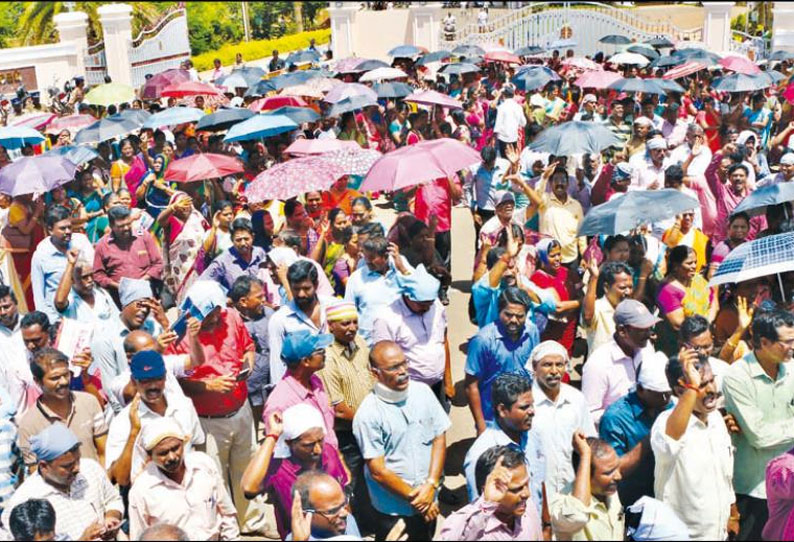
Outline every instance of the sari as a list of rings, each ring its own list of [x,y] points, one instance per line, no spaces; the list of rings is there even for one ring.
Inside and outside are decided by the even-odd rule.
[[[538,255],[539,265],[530,278],[531,282],[543,290],[552,290],[559,301],[572,301],[573,288],[569,281],[569,272],[565,266],[560,266],[555,275],[549,273],[542,269],[542,265],[548,262],[548,253],[552,244],[550,239],[544,239],[534,246]],[[547,314],[548,321],[541,337],[541,341],[552,340],[559,342],[568,352],[571,356],[576,333],[576,327],[578,322],[577,311],[568,312],[564,314]]]
[[[24,299],[28,307],[35,307],[31,285],[31,263],[33,250],[44,237],[43,228],[37,224],[29,234],[24,233],[18,228],[22,223],[26,222],[32,213],[30,206],[18,201],[13,201],[8,212],[8,223],[3,227],[2,234],[5,240],[6,249],[12,256],[15,273],[21,282],[21,287],[24,295],[16,298],[19,300]]]
[[[164,281],[165,285],[173,295],[176,302],[180,304],[191,283],[199,276],[195,271],[195,265],[201,248],[205,232],[209,227],[201,214],[194,207],[184,223],[174,216],[170,216],[168,223],[164,227],[166,240],[164,254]],[[169,205],[182,197],[190,197],[183,192],[177,192],[170,198]]]
[[[683,309],[685,318],[697,315],[708,317],[713,299],[713,290],[709,287],[706,279],[699,272],[693,278],[689,287],[685,287],[666,282],[660,286],[657,296],[657,303],[662,316],[679,309]],[[666,318],[663,318],[657,326],[658,339],[657,348],[669,356],[675,355],[678,351],[678,334]]]

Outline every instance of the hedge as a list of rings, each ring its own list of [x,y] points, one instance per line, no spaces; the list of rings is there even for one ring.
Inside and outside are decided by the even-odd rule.
[[[225,45],[217,50],[208,52],[192,57],[194,67],[199,72],[212,69],[214,59],[219,58],[224,66],[234,65],[236,53],[242,53],[244,61],[249,61],[269,57],[274,49],[286,53],[308,47],[310,41],[313,37],[318,45],[330,42],[331,33],[330,29],[322,29],[286,36],[271,40],[258,40]]]

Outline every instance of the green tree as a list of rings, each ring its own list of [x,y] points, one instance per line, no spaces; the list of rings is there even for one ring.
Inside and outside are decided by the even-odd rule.
[[[241,41],[243,37],[242,11],[239,2],[187,2],[186,6],[191,50],[193,55],[198,55],[208,51],[215,50],[228,43],[235,43]]]
[[[12,47],[16,41],[16,33],[17,23],[22,12],[23,8],[22,2],[8,2],[3,5],[3,9],[0,9],[0,48]]]

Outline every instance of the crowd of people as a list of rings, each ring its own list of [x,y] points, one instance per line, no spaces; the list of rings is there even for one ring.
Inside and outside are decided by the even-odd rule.
[[[527,88],[513,63],[475,59],[475,69],[451,77],[411,58],[394,59],[408,85],[451,97],[453,105],[429,107],[392,97],[336,117],[322,99],[305,97],[319,118],[280,135],[231,143],[191,122],[130,133],[95,145],[99,156],[80,163],[72,180],[47,192],[0,195],[3,247],[0,266],[0,526],[10,540],[231,540],[275,530],[281,539],[472,540],[793,540],[794,528],[794,372],[788,369],[794,347],[794,273],[785,272],[716,287],[709,282],[732,251],[755,239],[792,232],[792,204],[784,199],[750,214],[733,210],[755,190],[777,185],[781,193],[794,176],[794,110],[784,96],[791,63],[776,66],[786,79],[751,92],[719,92],[713,85],[729,70],[715,63],[676,79],[684,92],[630,93],[575,85],[583,69],[571,50],[526,59],[557,74],[548,84]],[[360,191],[362,175],[344,175],[327,190],[303,192],[285,200],[257,201],[247,189],[259,175],[293,158],[286,148],[300,140],[345,140],[384,154],[429,140],[450,138],[479,152],[480,161],[452,175],[391,192]],[[627,231],[581,236],[586,215],[637,191],[676,190],[692,198],[693,208]],[[533,145],[548,130],[572,121],[607,127],[618,142],[598,152],[553,155]],[[476,437],[464,452],[465,492],[444,483],[454,467],[447,460],[452,400],[467,403]],[[169,166],[202,152],[239,158],[242,173],[190,183],[169,181]],[[101,108],[85,103],[81,85],[74,110],[98,118],[119,112],[181,107],[169,100],[137,100]],[[456,391],[450,328],[468,320],[478,329],[465,345],[465,378]],[[187,100],[208,113],[246,107],[257,98],[240,90],[215,103]],[[475,246],[470,275],[452,277],[452,244]],[[596,54],[597,70],[618,71],[627,79],[659,77],[665,70],[614,66]],[[448,312],[450,289],[470,280],[469,311]],[[28,144],[19,150],[0,149],[1,167],[44,151]],[[475,238],[453,238],[453,218],[473,221]],[[75,134],[67,129],[51,135],[45,148],[71,147]],[[363,74],[354,69],[334,75],[349,85]],[[269,67],[292,70],[275,51]],[[225,74],[218,62],[211,78]]]

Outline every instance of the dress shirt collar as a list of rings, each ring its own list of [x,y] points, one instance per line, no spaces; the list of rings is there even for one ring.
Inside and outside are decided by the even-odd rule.
[[[774,382],[771,377],[767,374],[761,366],[754,351],[751,351],[747,356],[748,365],[750,376],[753,378],[759,378]],[[780,362],[777,380],[778,381],[782,380],[787,374],[786,364]]]
[[[359,337],[361,336],[357,335],[347,346],[341,343],[335,339],[333,343],[329,347],[334,352],[344,357],[349,360],[352,360],[360,349],[360,345],[358,343]]]
[[[160,485],[173,488],[188,488],[192,479],[200,470],[200,465],[192,461],[192,454],[188,452],[183,455],[185,467],[185,473],[181,485],[164,474],[163,471],[152,462],[149,472],[152,475],[150,488]]]
[[[560,390],[556,402],[551,400],[545,392],[540,386],[535,377],[532,384],[532,392],[535,402],[539,404],[545,403],[557,407],[561,407],[567,403],[572,403],[570,396],[570,392],[565,384],[560,383]]]

